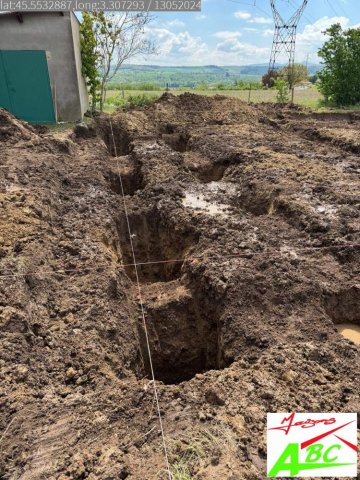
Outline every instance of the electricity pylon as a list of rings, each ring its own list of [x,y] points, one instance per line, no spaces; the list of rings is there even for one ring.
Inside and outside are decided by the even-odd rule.
[[[302,3],[288,21],[285,21],[279,12],[276,6],[276,0],[271,0],[270,2],[275,24],[275,28],[272,49],[269,66],[269,72],[274,71],[276,63],[280,53],[283,51],[287,54],[290,73],[289,77],[293,78],[295,55],[295,50],[297,26],[307,4],[309,0],[303,0]],[[290,85],[291,89],[294,85]]]

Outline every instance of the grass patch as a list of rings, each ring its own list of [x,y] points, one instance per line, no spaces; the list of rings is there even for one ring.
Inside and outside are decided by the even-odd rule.
[[[157,84],[152,83],[148,83],[134,84],[127,83],[125,84],[109,84],[108,86],[108,90],[115,90],[122,91],[120,90],[129,91],[139,90],[142,91],[155,91],[162,90],[161,86]]]
[[[184,445],[180,442],[176,442],[171,448],[172,452],[171,459],[170,468],[173,480],[191,480],[193,472],[196,466],[199,462],[199,459],[204,458],[205,453],[202,449],[200,444],[195,443],[191,445]]]
[[[349,112],[359,112],[360,110],[360,104],[353,105],[349,106],[344,105],[344,106],[334,104],[334,103],[324,100],[326,99],[321,99],[318,103],[318,108],[322,110],[342,112],[346,113]]]
[[[182,438],[168,442],[170,464],[170,468],[173,480],[192,480],[196,474],[198,470],[205,467],[211,463],[217,464],[221,456],[232,458],[236,455],[237,447],[236,436],[230,427],[224,424],[218,424],[207,428],[203,427],[193,434],[192,438]]]
[[[130,95],[126,98],[125,103],[126,108],[127,106],[131,108],[136,107],[144,107],[150,105],[156,101],[159,97],[155,95],[147,95],[143,93],[142,94],[134,95]]]
[[[143,92],[129,93],[127,91],[126,95],[122,96],[121,94],[114,95],[112,94],[107,97],[105,104],[105,111],[109,113],[113,112],[117,109],[123,109],[139,107],[144,107],[152,104],[159,98],[160,94],[148,94]]]

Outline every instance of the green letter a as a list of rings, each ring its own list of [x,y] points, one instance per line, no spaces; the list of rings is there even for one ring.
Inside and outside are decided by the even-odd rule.
[[[276,477],[280,471],[289,471],[289,476],[296,476],[299,472],[299,444],[295,443],[289,443],[273,467],[268,474],[268,477]],[[289,462],[285,461],[289,458]]]

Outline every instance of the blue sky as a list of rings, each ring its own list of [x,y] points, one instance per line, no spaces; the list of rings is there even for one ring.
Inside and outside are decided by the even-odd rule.
[[[269,59],[273,33],[273,23],[269,0],[203,0],[202,13],[159,13],[148,29],[148,34],[159,46],[159,55],[132,60],[131,63],[145,63],[163,65],[242,65],[256,63],[266,63]],[[359,0],[310,0],[300,22],[298,30],[296,61],[304,62],[309,54],[309,62],[318,63],[317,50],[322,44],[325,38],[322,32],[333,23],[339,22],[345,27],[360,26],[360,15]],[[290,15],[296,5],[300,4],[302,0],[277,0],[279,10],[285,16]]]

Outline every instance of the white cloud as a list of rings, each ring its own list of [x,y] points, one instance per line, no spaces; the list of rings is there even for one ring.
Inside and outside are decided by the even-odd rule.
[[[297,34],[296,53],[297,61],[303,61],[309,54],[309,60],[315,62],[319,61],[317,54],[318,50],[328,38],[324,35],[324,31],[332,25],[339,22],[343,28],[350,28],[350,21],[346,16],[332,17],[324,16],[316,21],[315,23],[305,25],[303,31]]]
[[[267,61],[270,54],[269,48],[265,47],[259,47],[250,43],[242,42],[236,37],[229,37],[222,42],[218,43],[214,52],[216,57],[222,57],[222,64],[229,62],[234,65],[238,65],[246,63],[254,63]]]
[[[273,37],[274,34],[274,30],[272,29],[266,29],[262,31],[262,36],[267,37]]]
[[[234,11],[234,16],[239,19],[247,20],[251,18],[252,16],[249,12],[241,11],[236,11],[235,13]]]
[[[308,45],[321,44],[325,41],[324,31],[332,25],[336,23],[340,23],[343,28],[348,28],[350,22],[348,18],[344,17],[329,17],[325,16],[316,21],[315,23],[306,25],[303,31],[297,35],[297,39],[298,43],[303,45],[307,44]]]
[[[273,22],[274,21],[270,18],[265,17],[261,16],[254,16],[256,17],[252,17],[248,22],[248,23],[265,24],[272,24]]]
[[[146,57],[146,61],[156,64],[163,65],[205,65],[209,64],[228,65],[241,65],[249,63],[267,62],[270,55],[270,47],[263,48],[252,44],[240,41],[242,36],[241,32],[233,31],[218,31],[211,36],[217,40],[214,46],[211,42],[207,43],[199,36],[193,36],[187,30],[176,34],[164,26],[156,26],[158,27],[147,28],[147,36],[158,45],[159,51],[159,55]],[[139,57],[136,59],[132,59],[132,63],[144,64],[144,57]]]
[[[242,34],[241,32],[225,31],[216,32],[216,33],[212,35],[217,38],[226,40],[240,37]]]
[[[244,20],[248,23],[259,24],[269,24],[273,23],[273,21],[270,17],[258,16],[254,16],[250,13],[245,11],[240,10],[235,12],[234,11],[234,16],[239,19]]]
[[[166,25],[171,28],[172,27],[184,27],[185,25],[185,23],[184,22],[177,19],[173,19],[175,20],[168,21],[167,20]]]
[[[158,45],[159,54],[150,58],[158,63],[167,64],[192,64],[192,62],[197,62],[197,58],[208,51],[207,47],[200,37],[195,37],[186,31],[178,33],[175,33],[166,28],[147,28],[148,37]]]

